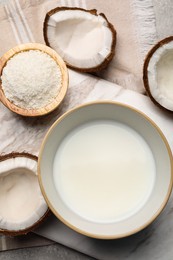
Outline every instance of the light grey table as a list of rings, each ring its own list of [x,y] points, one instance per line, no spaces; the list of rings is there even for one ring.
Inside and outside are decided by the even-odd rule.
[[[1,252],[0,253],[0,260],[31,260],[29,259],[36,260],[56,260],[54,259],[63,260],[91,260],[95,259],[83,254],[63,246],[59,244],[53,244],[51,245],[43,246],[39,247],[27,248],[20,249]]]
[[[26,235],[17,237],[6,237],[1,235],[0,238],[0,260],[30,260],[28,259],[37,260],[52,260],[57,259],[64,260],[68,259],[73,260],[93,260],[94,258],[85,255],[81,253],[64,246],[47,239],[41,237],[37,235],[31,233]]]

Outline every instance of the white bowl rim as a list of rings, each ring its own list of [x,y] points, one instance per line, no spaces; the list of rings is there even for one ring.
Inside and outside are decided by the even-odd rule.
[[[173,185],[173,155],[169,144],[165,136],[162,131],[154,121],[148,116],[144,113],[137,109],[129,105],[119,102],[107,100],[103,100],[101,101],[94,101],[85,103],[81,105],[79,105],[69,110],[60,116],[51,126],[48,130],[42,142],[39,153],[38,160],[38,177],[40,188],[42,192],[44,198],[50,209],[53,213],[60,221],[73,230],[83,235],[94,238],[101,239],[117,239],[126,237],[134,234],[142,230],[148,226],[158,217],[165,207],[168,202],[170,196],[172,191]],[[132,231],[121,234],[115,235],[101,235],[91,233],[83,230],[73,225],[63,218],[57,211],[53,206],[47,195],[42,181],[41,172],[41,160],[44,148],[44,147],[49,136],[56,125],[58,125],[65,117],[79,109],[83,107],[86,107],[95,104],[110,104],[115,105],[129,109],[132,111],[137,113],[145,119],[145,120],[150,122],[152,126],[156,129],[165,145],[166,149],[167,150],[170,162],[170,181],[166,196],[163,202],[160,206],[157,211],[152,217],[152,218],[137,228],[132,230]]]

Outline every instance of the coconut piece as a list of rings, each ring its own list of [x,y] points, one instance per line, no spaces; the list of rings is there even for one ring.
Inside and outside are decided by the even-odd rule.
[[[104,14],[97,14],[97,10],[87,10],[80,8],[75,8],[59,7],[52,10],[47,13],[45,18],[43,32],[44,30],[44,38],[47,45],[52,47],[63,58],[66,63],[68,67],[84,72],[95,72],[105,68],[112,59],[115,53],[116,36],[116,32],[112,24],[109,22]]]
[[[173,36],[171,36],[164,39],[159,42],[152,48],[148,54],[144,63],[143,72],[143,77],[144,85],[149,96],[154,103],[161,108],[163,108],[170,111],[173,111]]]
[[[9,235],[18,235],[25,234],[37,227],[41,222],[45,219],[49,212],[48,207],[43,197],[39,186],[37,174],[37,157],[30,154],[22,153],[11,153],[11,154],[0,156],[0,232]]]

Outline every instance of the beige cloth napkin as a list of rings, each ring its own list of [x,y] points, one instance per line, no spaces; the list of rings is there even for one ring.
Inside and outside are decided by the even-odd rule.
[[[114,1],[108,0],[106,2],[103,0],[96,1],[84,0],[26,0],[1,0],[0,11],[0,30],[1,34],[0,51],[0,56],[9,49],[17,44],[29,42],[37,42],[44,43],[43,34],[43,23],[46,12],[55,7],[63,5],[70,6],[77,6],[90,9],[97,8],[99,12],[104,12],[110,21],[114,24],[117,31],[117,40],[116,55],[114,59],[107,70],[99,73],[102,77],[111,81],[120,83],[125,88],[135,89],[140,92],[143,91],[143,86],[141,80],[141,61],[139,57],[140,51],[140,44],[137,43],[134,31],[134,20],[132,15],[134,0],[126,0],[122,1],[118,0]],[[45,128],[41,126],[42,127],[35,126],[34,129],[30,128],[27,131],[37,132],[38,136],[37,141],[28,141],[24,131],[19,126],[20,135],[17,133],[13,133],[13,130],[9,130],[9,137],[6,141],[6,130],[3,128],[1,135],[5,141],[4,140],[1,146],[1,151],[5,152],[9,152],[12,150],[21,150],[25,149],[34,153],[38,153],[41,138],[50,125],[49,123]],[[75,105],[80,103],[87,94],[94,86],[96,79],[87,75],[85,76],[85,80],[81,86],[74,83],[76,88],[84,88],[83,93],[83,97],[81,94],[73,97],[73,103],[70,89],[65,101],[66,107],[63,104],[63,111]],[[60,115],[55,112],[52,118],[52,122]],[[22,122],[35,122],[39,122],[39,120],[25,120],[24,118]],[[22,145],[20,140],[21,134],[25,144]],[[6,109],[2,108],[5,112],[6,114]],[[8,123],[7,127],[11,127]]]
[[[106,0],[49,0],[0,0],[0,28],[1,34],[0,51],[0,55],[15,45],[20,43],[33,42],[39,42],[44,43],[42,30],[45,13],[56,6],[81,7],[89,9],[97,9],[98,13],[103,12],[114,26],[117,32],[117,38],[116,53],[115,57],[107,69],[98,73],[98,76],[105,79],[118,84],[126,88],[134,90],[143,94],[144,90],[142,79],[142,70],[144,58],[149,50],[158,40],[171,34],[173,34],[173,30],[171,25],[173,22],[173,15],[172,17],[173,6],[170,0],[147,0],[143,1],[139,0]]]
[[[104,12],[117,29],[117,42],[116,55],[114,59],[107,70],[98,74],[109,82],[90,75],[77,73],[69,70],[70,78],[70,83],[68,92],[65,99],[60,108],[49,115],[41,118],[24,118],[14,114],[0,103],[0,120],[1,124],[0,139],[0,153],[8,153],[12,151],[26,151],[37,155],[41,143],[46,131],[50,126],[62,113],[75,106],[82,103],[98,99],[117,100],[135,106],[149,115],[161,127],[172,147],[172,134],[173,126],[172,119],[170,115],[159,110],[152,104],[148,98],[130,90],[124,90],[124,88],[132,89],[143,93],[142,74],[142,64],[145,54],[157,38],[153,32],[156,30],[153,1],[127,0],[106,1],[102,0],[63,0],[59,1],[51,0],[0,0],[0,30],[1,34],[0,49],[0,55],[17,44],[29,42],[37,42],[44,43],[42,31],[44,17],[46,12],[59,5],[78,6],[86,8],[97,8],[100,12]],[[99,257],[98,252],[100,247],[94,247],[94,243],[92,240],[92,253],[89,246],[81,248],[78,239],[75,243],[75,236],[68,236],[68,231],[66,234],[66,228],[63,224],[53,227],[51,225],[51,221],[36,232],[61,243],[75,248],[89,254],[94,254]],[[147,22],[143,24],[138,22],[141,18],[143,14]],[[152,30],[148,32],[149,25],[143,26],[148,22],[151,26]],[[121,83],[121,87],[108,81]],[[107,254],[103,254],[105,260],[109,259]],[[145,30],[139,29],[140,24]],[[59,227],[61,227],[61,232],[57,232]],[[145,15],[148,9],[149,16]],[[82,237],[83,241],[87,238]],[[60,236],[63,232],[64,236]],[[54,228],[54,233],[51,232]]]

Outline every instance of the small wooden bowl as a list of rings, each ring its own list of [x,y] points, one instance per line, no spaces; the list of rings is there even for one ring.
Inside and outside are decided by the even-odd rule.
[[[35,50],[39,50],[44,52],[51,56],[56,62],[59,66],[61,70],[62,76],[62,85],[60,91],[59,91],[57,96],[54,98],[53,102],[42,108],[38,109],[25,109],[17,106],[9,100],[6,97],[2,88],[2,82],[0,82],[0,101],[8,108],[12,111],[18,114],[25,116],[32,117],[37,116],[41,116],[49,113],[58,107],[64,98],[67,91],[68,85],[68,73],[66,65],[60,56],[51,48],[45,45],[37,43],[28,43],[26,44],[22,44],[15,47],[6,52],[0,59],[0,77],[2,74],[3,69],[6,65],[7,61],[11,58],[16,54],[24,51]]]

